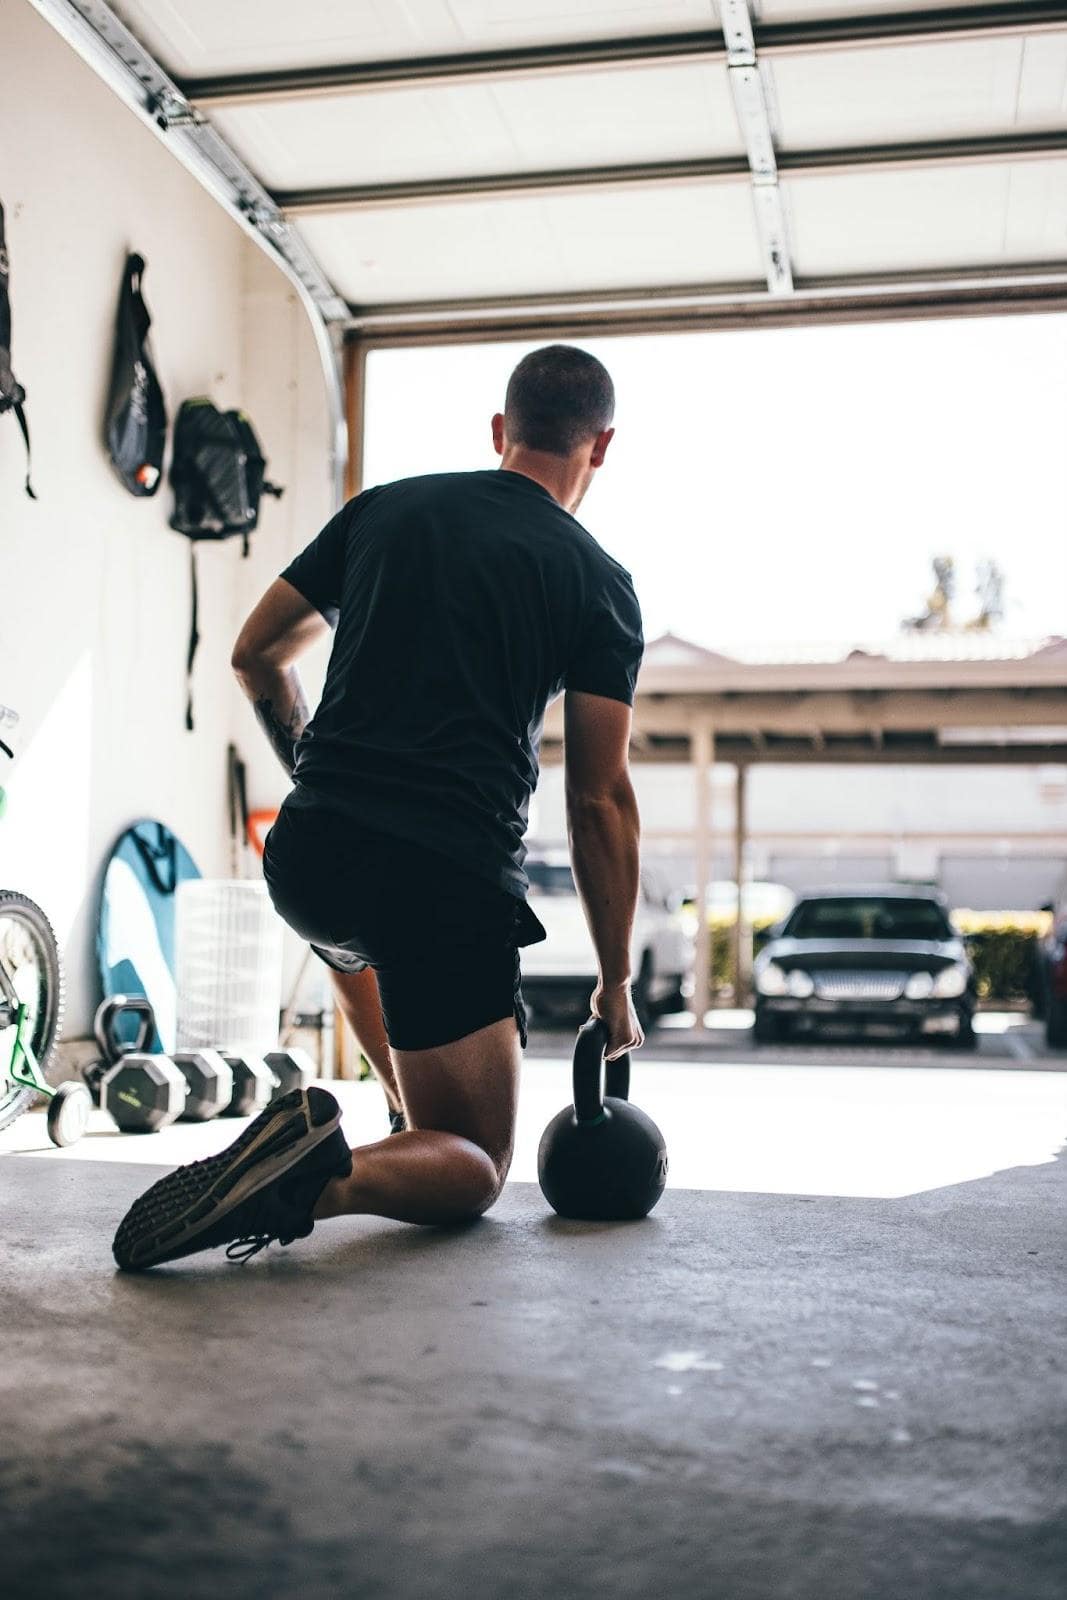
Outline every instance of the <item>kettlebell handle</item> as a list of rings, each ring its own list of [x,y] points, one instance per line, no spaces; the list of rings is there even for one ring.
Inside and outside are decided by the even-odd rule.
[[[602,1019],[590,1018],[578,1031],[573,1064],[573,1099],[577,1121],[596,1121],[604,1114],[604,1096],[628,1100],[630,1077],[630,1055],[626,1053],[606,1064],[604,1058],[608,1042],[608,1030]],[[602,1076],[606,1081],[602,1089]]]
[[[145,996],[120,994],[105,998],[97,1011],[94,1021],[94,1034],[99,1047],[108,1064],[114,1064],[125,1054],[145,1051],[155,1031],[155,1014],[150,1002]],[[136,1016],[136,1037],[131,1041],[122,1040],[118,1035],[117,1023],[124,1016]]]

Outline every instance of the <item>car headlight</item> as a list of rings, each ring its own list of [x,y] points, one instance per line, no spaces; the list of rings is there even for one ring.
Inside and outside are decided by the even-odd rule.
[[[788,973],[787,986],[789,994],[794,998],[803,999],[810,997],[814,991],[814,983],[812,977],[805,971],[798,969],[794,969]]]
[[[956,962],[943,968],[934,978],[932,993],[938,998],[946,999],[957,998],[965,993],[969,979],[969,969],[964,962]]]
[[[755,979],[757,991],[764,996],[782,996],[788,992],[787,976],[784,970],[776,963],[772,961],[768,961],[756,970]]]
[[[911,974],[906,981],[904,992],[907,999],[914,1000],[922,1000],[931,996],[934,989],[934,977],[929,971],[918,971]]]

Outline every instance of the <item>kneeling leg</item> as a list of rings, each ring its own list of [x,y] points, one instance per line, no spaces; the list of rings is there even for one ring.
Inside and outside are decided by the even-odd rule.
[[[374,1214],[414,1223],[444,1224],[482,1215],[497,1200],[512,1158],[521,1051],[516,1019],[510,1016],[451,1043],[425,1050],[392,1052],[398,1083],[410,1130],[354,1151],[352,1175],[329,1183],[315,1209],[316,1220],[343,1214]]]

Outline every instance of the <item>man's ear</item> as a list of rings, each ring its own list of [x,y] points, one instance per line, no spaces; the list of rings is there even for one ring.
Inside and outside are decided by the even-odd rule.
[[[599,433],[595,438],[590,458],[591,466],[598,467],[602,465],[609,445],[614,436],[615,428],[610,428]]]
[[[505,445],[504,426],[504,414],[497,412],[491,419],[492,438],[495,452],[499,455],[503,454]]]

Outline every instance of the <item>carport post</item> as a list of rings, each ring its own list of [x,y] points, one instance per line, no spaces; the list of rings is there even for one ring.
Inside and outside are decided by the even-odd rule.
[[[734,880],[737,886],[737,908],[733,931],[732,977],[735,1008],[742,1006],[747,998],[751,960],[751,932],[743,904],[742,891],[743,886],[745,849],[747,841],[747,765],[739,761],[736,766],[734,851]]]
[[[712,863],[711,858],[711,780],[714,757],[714,730],[709,720],[701,719],[694,722],[691,731],[691,755],[694,771],[695,813],[695,901],[697,917],[693,1006],[695,1031],[703,1031],[710,998],[711,964],[711,944],[708,917],[708,905]]]

